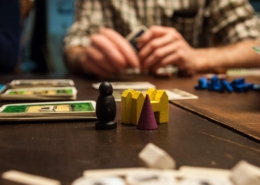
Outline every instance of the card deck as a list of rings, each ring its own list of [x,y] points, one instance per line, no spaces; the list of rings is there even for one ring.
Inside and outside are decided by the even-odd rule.
[[[68,102],[58,102],[36,103],[13,104],[4,105],[0,109],[0,122],[7,121],[29,121],[29,120],[33,121],[38,120],[67,120],[90,119],[96,119],[96,115],[95,111],[96,103],[95,101],[72,101]]]
[[[74,87],[48,87],[44,88],[34,88],[14,89],[9,89],[0,95],[1,100],[74,100],[76,99],[77,91]]]
[[[15,80],[11,81],[8,85],[9,86],[12,88],[21,88],[38,87],[69,87],[74,86],[74,82],[72,80],[68,79],[32,79],[30,80]]]
[[[155,88],[155,85],[152,84],[148,82],[110,82],[110,83],[112,86],[114,90],[122,90],[131,89],[138,90],[142,89],[145,90],[151,88]],[[96,89],[99,89],[99,85],[102,83],[95,83],[91,85],[93,86],[92,87]]]
[[[138,52],[139,52],[139,48],[137,47],[139,39],[139,38],[147,29],[148,28],[143,25],[142,25],[138,27],[134,30],[128,35],[127,36],[126,38],[134,49]]]

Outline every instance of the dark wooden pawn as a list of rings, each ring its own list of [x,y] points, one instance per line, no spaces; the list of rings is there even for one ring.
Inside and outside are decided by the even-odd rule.
[[[107,82],[102,82],[99,87],[99,91],[100,95],[98,97],[96,104],[96,115],[98,120],[95,125],[95,129],[99,130],[103,130],[114,129],[117,127],[117,123],[114,121],[116,114],[116,103],[114,98],[112,94],[113,93],[113,89],[111,84]]]

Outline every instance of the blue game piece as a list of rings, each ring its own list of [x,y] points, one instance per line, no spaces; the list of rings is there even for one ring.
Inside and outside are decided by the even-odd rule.
[[[203,90],[208,88],[208,80],[206,78],[202,77],[203,78],[199,78],[198,83],[198,85],[194,87],[196,90]]]
[[[229,93],[233,92],[234,89],[233,88],[229,82],[225,80],[222,80],[221,82],[223,86],[223,88],[227,90]]]
[[[211,79],[211,86],[213,86],[217,84],[218,82],[218,78],[215,74]]]
[[[199,87],[202,89],[207,89],[208,85],[208,80],[205,78],[203,77],[199,79]]]
[[[232,87],[234,85],[240,85],[245,83],[245,78],[238,78],[234,80],[231,82]]]
[[[1,93],[6,89],[6,85],[0,84],[0,93]]]
[[[224,92],[224,90],[221,83],[219,81],[217,76],[215,74],[211,79],[211,83],[209,85],[208,90],[222,92]]]
[[[235,84],[237,85],[233,85],[234,90],[237,92],[246,92],[247,90],[245,86],[245,84]]]
[[[224,90],[221,84],[219,83],[211,87],[211,90],[220,92],[224,92]]]
[[[247,83],[245,84],[244,85],[247,90],[252,90],[254,85],[253,83]]]
[[[195,86],[193,87],[197,90],[202,90],[204,89],[199,86]]]

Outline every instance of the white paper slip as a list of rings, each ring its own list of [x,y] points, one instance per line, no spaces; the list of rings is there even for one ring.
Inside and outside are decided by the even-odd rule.
[[[146,90],[150,88],[155,88],[155,85],[154,85],[149,82],[108,82],[112,85],[113,89],[119,89],[123,90],[128,89],[140,90],[141,89]],[[92,87],[96,89],[99,89],[99,87],[101,83],[94,83],[93,85],[92,83]]]
[[[171,100],[178,100],[193,99],[198,99],[198,96],[195,95],[179,89],[168,89],[166,90],[165,90],[168,96],[168,99]]]
[[[19,88],[36,87],[67,87],[74,86],[74,84],[73,80],[69,79],[35,79],[25,80],[21,80],[17,79],[19,80],[14,80],[7,84],[13,88]]]

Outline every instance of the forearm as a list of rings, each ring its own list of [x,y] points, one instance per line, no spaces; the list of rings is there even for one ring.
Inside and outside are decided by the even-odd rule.
[[[260,67],[260,56],[251,48],[254,46],[259,44],[259,42],[255,41],[242,41],[237,43],[226,46],[212,48],[204,49],[198,49],[199,55],[202,56],[201,63],[199,60],[198,63],[200,63],[198,67],[199,70],[203,70],[219,68],[245,68],[256,67]]]

